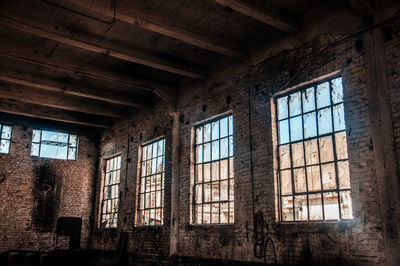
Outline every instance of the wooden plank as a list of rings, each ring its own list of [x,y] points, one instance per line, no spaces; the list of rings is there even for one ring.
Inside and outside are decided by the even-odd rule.
[[[45,106],[67,110],[102,116],[116,118],[121,118],[125,116],[126,110],[108,105],[104,104],[98,104],[94,101],[89,100],[74,96],[68,96],[64,94],[22,87],[4,83],[0,88],[0,98],[7,99],[11,99],[19,102],[23,102]]]
[[[0,69],[0,80],[11,83],[32,87],[43,90],[64,93],[64,94],[78,96],[90,99],[94,99],[108,103],[122,105],[122,106],[133,107],[141,108],[146,106],[145,104],[149,100],[143,99],[133,99],[133,95],[122,95],[101,89],[92,89],[85,87],[75,85],[71,84],[65,84],[45,79],[30,75],[18,73],[14,71],[7,71]]]
[[[30,19],[26,17],[13,18],[11,17],[2,16],[0,19],[0,24],[10,27],[14,29],[59,42],[75,47],[89,51],[110,56],[116,58],[130,62],[139,64],[172,73],[197,79],[207,79],[207,74],[204,70],[191,66],[184,65],[166,60],[158,56],[133,49],[125,49],[117,45],[112,44],[103,39],[87,35],[79,34],[54,23],[56,22],[38,23],[36,19]]]
[[[251,5],[247,3],[235,0],[213,0],[220,4],[230,8],[240,13],[262,22],[268,25],[283,31],[290,33],[296,33],[300,31],[300,30],[295,23],[288,20],[282,17],[275,12],[277,11],[270,11],[273,9],[269,7],[269,10],[262,10],[259,8]]]
[[[38,105],[16,102],[8,100],[0,99],[0,112],[30,117],[62,122],[80,125],[82,125],[100,128],[112,128],[112,120],[101,117],[84,115],[85,114],[69,111],[65,111],[58,109],[53,108],[45,107]]]
[[[118,20],[143,28],[147,30],[173,38],[200,48],[229,56],[233,56],[243,58],[248,58],[247,53],[241,48],[231,44],[223,40],[214,39],[200,33],[195,32],[192,28],[177,24],[169,18],[156,14],[151,13],[146,10],[126,1],[117,1],[116,6],[117,7],[115,15]],[[114,12],[112,8],[110,9],[109,1],[100,0],[81,0],[74,3],[82,7],[88,8],[99,13],[103,16],[107,16],[111,18],[114,16]]]

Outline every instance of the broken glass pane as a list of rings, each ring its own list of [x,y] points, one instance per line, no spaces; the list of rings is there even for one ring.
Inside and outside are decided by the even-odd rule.
[[[327,136],[319,139],[320,153],[321,159],[321,163],[333,161],[334,160],[333,147],[332,138],[331,136]]]
[[[289,104],[290,115],[291,117],[297,115],[301,114],[301,94],[302,93],[298,92],[290,95]]]
[[[75,147],[77,146],[77,135],[70,134],[69,139],[69,145]]]
[[[337,163],[338,165],[338,172],[339,182],[339,186],[341,189],[350,188],[350,183],[349,170],[348,161],[341,161]]]
[[[301,143],[296,143],[291,145],[292,151],[292,153],[293,167],[297,167],[305,165],[304,164],[304,155],[303,146],[303,142],[299,142]]]
[[[346,132],[335,133],[335,141],[337,158],[340,160],[341,159],[347,159],[348,156],[347,151],[347,143]]]
[[[217,122],[213,122],[212,125],[212,140],[215,140],[219,138],[219,121],[215,121]]]
[[[281,190],[281,194],[284,195],[292,194],[292,186],[291,175],[291,171],[289,170],[284,170],[280,172]]]
[[[307,199],[306,195],[301,195],[299,196],[295,196],[295,220],[298,221],[307,221],[308,219]]]
[[[29,153],[33,156],[39,156],[39,145],[41,144],[36,143],[32,143],[31,146],[31,153]]]
[[[11,139],[12,128],[11,126],[3,125],[2,128],[2,133],[1,138],[5,139],[9,139],[7,140]]]
[[[330,82],[332,82],[332,98],[333,104],[334,104],[338,103],[343,102],[343,93],[342,78],[340,77],[335,79],[334,79]]]
[[[339,218],[338,198],[338,196],[336,192],[330,192],[322,194],[324,195],[324,205],[325,219],[328,220],[338,220]]]
[[[218,160],[219,158],[219,144],[220,146],[219,140],[217,140],[212,142],[212,160],[215,161],[213,160]]]
[[[75,160],[76,158],[76,148],[70,147],[68,149],[68,160]]]
[[[304,142],[305,146],[306,160],[306,164],[309,165],[315,164],[319,163],[317,138],[312,140],[306,141]]]
[[[285,221],[293,221],[293,197],[291,196],[286,196],[288,197],[283,197],[281,198],[282,212],[282,220]]]
[[[321,165],[322,176],[323,188],[324,190],[335,189],[336,187],[336,179],[335,172],[334,163],[328,163],[330,164],[325,164]]]
[[[279,143],[281,144],[285,144],[289,142],[289,129],[288,120],[284,120],[279,122]]]
[[[227,136],[228,136],[228,118],[226,117],[220,120],[220,124],[221,136],[219,137],[223,138]]]
[[[332,132],[332,126],[331,111],[331,107],[323,109],[319,111],[318,112],[318,125],[319,135],[321,135]]]
[[[315,100],[314,89],[315,88],[311,87],[302,92],[303,107],[303,111],[304,113],[315,110]]]
[[[320,174],[320,170],[319,166],[310,166],[312,167],[307,167],[307,173],[308,187],[308,191],[317,191],[321,190]]]
[[[317,136],[316,116],[316,112],[312,112],[312,113],[305,114],[303,117],[304,129],[304,138],[308,138]]]
[[[315,193],[317,194],[309,194],[309,205],[310,211],[309,209],[310,215],[310,220],[323,220],[322,203],[322,198],[320,193]]]
[[[279,153],[280,169],[283,169],[290,168],[290,159],[289,144],[285,145],[283,145],[279,147]]]
[[[278,115],[278,119],[280,120],[284,119],[288,117],[288,106],[287,104],[288,98],[286,95],[285,97],[279,98],[277,99]]]
[[[344,110],[343,104],[339,104],[339,105],[333,107],[333,111],[334,125],[335,131],[344,130],[345,128]]]
[[[297,117],[293,118],[290,118],[290,135],[291,141],[295,141],[300,140],[303,138],[302,119],[301,115]]]
[[[2,139],[0,143],[0,153],[9,153],[10,144],[10,140]]]
[[[340,193],[340,200],[341,214],[341,218],[344,219],[353,219],[352,208],[352,203],[351,192],[349,191],[343,191],[341,192]]]
[[[295,192],[298,193],[302,192],[306,192],[306,182],[305,169],[303,168],[298,168],[293,170],[295,187]]]
[[[330,104],[330,95],[329,82],[325,82],[323,83],[318,85],[317,88],[316,93],[317,91],[317,108],[320,108],[331,105]]]
[[[32,142],[40,142],[40,140],[41,130],[38,130],[34,129],[33,131]]]

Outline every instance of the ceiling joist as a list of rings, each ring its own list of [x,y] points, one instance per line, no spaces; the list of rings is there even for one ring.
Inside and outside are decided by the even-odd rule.
[[[71,32],[71,31],[63,27],[52,22],[47,24],[43,23],[37,23],[36,20],[29,19],[25,17],[19,19],[4,16],[0,18],[0,24],[25,32],[48,39],[63,43],[75,47],[96,53],[103,54],[126,61],[143,65],[172,73],[197,79],[206,79],[207,75],[205,71],[192,66],[188,66],[166,60],[154,55],[148,54],[132,49],[124,49],[118,46],[109,43],[105,44],[107,40]]]
[[[88,126],[102,128],[110,128],[112,125],[112,121],[109,119],[101,117],[84,115],[81,113],[79,113],[52,108],[45,107],[37,105],[26,103],[17,102],[9,100],[0,99],[0,112],[24,116],[49,120],[62,122]]]
[[[299,32],[300,30],[295,24],[295,23],[288,20],[284,18],[279,15],[274,11],[266,10],[261,10],[260,8],[256,7],[244,2],[236,0],[213,0],[222,5],[230,8],[240,13],[262,22],[270,26],[291,34]]]

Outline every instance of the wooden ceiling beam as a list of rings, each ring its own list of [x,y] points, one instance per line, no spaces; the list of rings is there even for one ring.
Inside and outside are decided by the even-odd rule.
[[[224,41],[211,38],[206,35],[196,32],[191,28],[176,24],[172,19],[156,14],[151,13],[146,10],[126,1],[117,0],[116,7],[115,17],[119,20],[145,29],[162,35],[176,39],[200,48],[222,54],[242,58],[248,58],[247,52],[241,48]],[[80,6],[97,12],[104,16],[112,18],[114,17],[114,10],[110,8],[109,1],[100,0],[80,0],[73,3]]]
[[[179,63],[172,62],[164,59],[159,56],[154,55],[133,49],[125,49],[117,45],[112,44],[103,39],[74,32],[59,25],[57,25],[53,22],[39,23],[37,19],[27,18],[27,16],[21,16],[17,18],[12,17],[0,16],[0,24],[24,32],[69,45],[70,46],[101,54],[107,55],[118,59],[142,65],[172,73],[197,79],[207,79],[207,74],[205,71],[192,66],[183,65]]]
[[[26,103],[17,102],[9,100],[0,99],[0,112],[24,116],[68,123],[88,126],[100,128],[112,128],[112,120],[102,117],[84,115],[81,113],[79,113],[52,108]]]
[[[255,6],[249,4],[242,1],[234,0],[213,0],[222,5],[230,8],[240,13],[262,22],[270,26],[291,34],[297,33],[301,30],[297,27],[295,23],[288,20],[278,15],[276,11],[270,11],[273,9],[266,10],[262,10]]]
[[[9,84],[3,83],[0,87],[0,98],[13,100],[19,102],[23,102],[66,110],[73,111],[95,115],[116,118],[124,118],[126,111],[126,109],[117,108],[110,105],[102,104],[97,104],[90,100],[74,96],[68,96],[64,94],[40,90],[29,88],[25,88],[21,86],[16,86],[13,84]]]
[[[93,89],[85,87],[75,85],[71,84],[65,84],[37,77],[32,75],[22,74],[15,71],[4,70],[0,69],[0,80],[11,83],[22,85],[39,89],[49,91],[57,92],[80,97],[102,101],[108,103],[121,105],[123,106],[139,108],[146,107],[145,103],[147,99],[134,99],[132,95],[122,95],[119,93],[113,93],[109,91],[102,89]]]

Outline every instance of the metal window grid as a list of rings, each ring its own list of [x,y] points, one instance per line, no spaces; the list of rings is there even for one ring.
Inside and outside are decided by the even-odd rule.
[[[103,190],[102,208],[101,217],[101,224],[105,223],[105,228],[113,228],[117,227],[118,212],[119,196],[119,192],[121,161],[121,156],[119,155],[112,158],[106,160],[106,165],[104,177]]]

